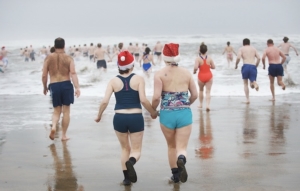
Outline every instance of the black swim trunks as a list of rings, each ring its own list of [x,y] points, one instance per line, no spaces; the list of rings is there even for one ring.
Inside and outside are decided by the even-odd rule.
[[[54,107],[65,105],[68,106],[72,103],[73,105],[74,101],[74,91],[73,84],[69,80],[67,81],[57,82],[49,84],[49,87],[52,99],[53,104],[53,108]]]
[[[97,63],[97,69],[101,68],[102,67],[106,69],[107,67],[106,61],[104,60],[98,60]]]
[[[91,55],[89,57],[91,61],[94,57],[94,55]]]
[[[135,53],[134,56],[138,57],[139,55],[139,53]]]
[[[155,52],[154,54],[158,56],[162,55],[161,54],[161,52]]]
[[[128,132],[133,133],[137,132],[144,131],[144,119],[142,113],[126,114],[120,113],[116,113],[114,116],[113,122],[114,128],[117,131],[122,133],[126,133]]]

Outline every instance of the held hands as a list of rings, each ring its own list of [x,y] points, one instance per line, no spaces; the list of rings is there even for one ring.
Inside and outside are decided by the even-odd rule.
[[[151,118],[154,119],[158,118],[156,117],[159,116],[159,111],[155,111],[155,112],[151,114]]]

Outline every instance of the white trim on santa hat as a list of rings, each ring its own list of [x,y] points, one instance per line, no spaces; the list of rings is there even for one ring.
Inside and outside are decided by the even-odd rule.
[[[180,54],[178,54],[178,55],[174,57],[166,56],[163,54],[162,53],[163,57],[163,60],[167,62],[174,62],[178,63],[180,60]]]
[[[124,70],[131,69],[133,67],[135,60],[133,60],[133,62],[124,66],[120,66],[118,63],[118,66],[120,70]]]

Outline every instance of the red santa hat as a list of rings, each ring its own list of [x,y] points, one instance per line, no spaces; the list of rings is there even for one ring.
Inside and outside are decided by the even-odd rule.
[[[120,70],[124,70],[131,69],[133,67],[134,63],[134,58],[132,54],[130,52],[126,51],[123,51],[118,54],[118,65]]]
[[[178,63],[180,60],[179,48],[179,44],[169,43],[170,44],[165,44],[163,50],[162,54],[163,60],[167,62]]]

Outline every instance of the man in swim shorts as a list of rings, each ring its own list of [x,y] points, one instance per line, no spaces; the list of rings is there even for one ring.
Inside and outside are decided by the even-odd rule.
[[[50,83],[49,88],[52,96],[52,100],[54,109],[52,119],[52,125],[51,132],[49,136],[50,140],[54,140],[56,131],[57,124],[60,118],[61,113],[63,113],[62,124],[62,136],[61,140],[65,141],[69,139],[66,135],[70,120],[70,104],[74,104],[74,93],[73,84],[75,87],[75,94],[78,98],[80,95],[80,90],[79,86],[78,79],[76,72],[73,58],[67,55],[64,50],[65,46],[65,41],[61,38],[57,38],[54,42],[55,52],[48,55],[44,62],[42,78],[43,86],[43,92],[45,96],[48,91],[47,83],[48,73],[50,77]],[[73,83],[71,83],[71,78]]]
[[[254,87],[258,92],[259,88],[259,87],[256,81],[257,75],[257,65],[258,67],[260,61],[260,57],[257,51],[254,47],[250,46],[250,40],[246,38],[243,41],[243,47],[240,48],[237,56],[236,65],[235,69],[237,69],[241,58],[243,59],[243,64],[241,72],[242,72],[242,76],[244,83],[244,88],[246,99],[246,103],[248,104],[250,103],[249,99],[249,95],[248,80],[250,81],[250,86],[253,90]],[[256,59],[256,64],[255,61],[255,57]]]
[[[278,85],[282,87],[283,90],[285,90],[285,86],[282,80],[283,75],[283,63],[285,63],[286,57],[283,52],[282,52],[276,47],[275,47],[272,39],[269,39],[267,42],[267,46],[268,46],[265,50],[263,54],[262,61],[263,65],[263,69],[265,69],[265,58],[267,57],[269,61],[268,76],[269,74],[270,84],[270,89],[272,94],[272,98],[271,101],[275,101],[274,81],[275,77],[277,77],[277,81]],[[282,58],[280,61],[280,57]]]
[[[93,44],[94,43],[91,43],[88,51],[90,60],[91,62],[94,57],[95,48]]]
[[[109,58],[110,59],[111,59],[110,56],[104,48],[103,50],[101,43],[98,43],[97,47],[94,53],[94,59],[97,59],[97,69],[99,69],[103,68],[105,72],[107,68],[107,66],[105,58],[105,53]]]
[[[287,66],[291,58],[290,59],[289,52],[290,48],[294,48],[293,49],[298,57],[298,53],[296,49],[293,45],[288,42],[289,38],[288,37],[284,37],[283,39],[284,43],[282,43],[277,47],[280,48],[282,49],[280,50],[284,53],[282,54],[285,54],[286,58],[285,62],[283,64],[284,71],[287,73]]]
[[[161,55],[163,48],[163,46],[160,42],[159,40],[156,45],[155,45],[153,49],[154,55],[158,56],[157,57],[158,63],[160,63],[162,58]]]

